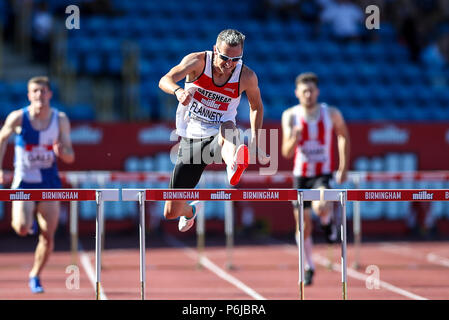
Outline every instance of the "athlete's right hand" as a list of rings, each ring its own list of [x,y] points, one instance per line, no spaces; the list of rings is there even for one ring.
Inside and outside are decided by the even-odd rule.
[[[1,168],[0,171],[0,184],[4,184],[5,182],[5,175],[3,170]]]
[[[177,90],[175,94],[178,101],[185,106],[187,106],[190,102],[192,98],[192,95],[187,91],[182,88],[179,90]]]
[[[302,135],[302,127],[298,126],[294,126],[292,129],[292,137],[295,137],[296,141],[299,141],[301,139]]]

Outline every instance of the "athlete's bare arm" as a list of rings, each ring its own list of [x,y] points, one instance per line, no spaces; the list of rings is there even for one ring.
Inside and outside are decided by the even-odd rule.
[[[159,84],[159,88],[165,92],[169,94],[174,94],[179,102],[180,102],[184,105],[188,105],[191,100],[191,95],[176,83],[186,78],[187,81],[191,81],[197,78],[202,72],[204,68],[205,58],[205,52],[196,52],[187,55],[183,58],[179,64],[175,66],[166,74],[160,79]]]
[[[251,143],[252,147],[259,147],[259,137],[260,133],[259,129],[262,129],[263,121],[264,109],[260,91],[258,84],[258,78],[254,71],[247,67],[248,66],[243,66],[240,84],[241,88],[241,92],[246,92],[250,108],[250,115],[251,137]],[[265,151],[258,148],[257,151],[260,157],[259,160],[264,163],[270,158],[267,156]]]
[[[21,126],[22,122],[23,112],[22,110],[17,110],[10,113],[7,117],[5,121],[4,125],[0,131],[0,183],[4,183],[3,171],[2,169],[3,165],[3,161],[7,146],[9,138],[12,134],[16,132],[17,128]]]
[[[297,144],[301,136],[302,130],[300,127],[293,125],[294,115],[294,109],[293,107],[284,111],[282,115],[282,154],[285,158],[289,159],[293,157]]]
[[[70,135],[70,123],[68,118],[64,112],[59,112],[58,118],[60,131],[58,141],[53,147],[53,149],[57,157],[58,157],[63,161],[67,163],[73,163],[75,159],[74,151],[72,145]]]
[[[341,113],[338,109],[334,107],[329,107],[330,114],[337,137],[339,158],[339,166],[336,175],[336,182],[339,184],[345,182],[347,178],[347,172],[349,169],[350,145],[350,141],[349,132],[347,126],[343,117]]]
[[[250,69],[246,66],[243,66],[241,78],[241,92],[245,91],[247,96],[250,108],[250,113],[251,133],[254,138],[257,130],[262,128],[263,120],[263,115],[264,111],[260,91],[258,84],[258,79],[256,74]]]

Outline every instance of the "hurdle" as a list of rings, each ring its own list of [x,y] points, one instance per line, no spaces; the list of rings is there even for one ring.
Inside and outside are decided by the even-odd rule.
[[[324,190],[323,196],[325,201],[340,201],[342,208],[341,239],[342,241],[342,254],[341,258],[343,299],[347,300],[347,287],[346,244],[346,202],[349,201],[411,201],[449,201],[449,189],[359,189],[355,190],[347,189],[335,189],[331,190]]]
[[[5,190],[0,190],[0,201],[72,201],[96,201],[97,205],[96,224],[96,250],[95,254],[96,260],[96,282],[95,286],[96,294],[96,300],[100,300],[101,292],[100,293],[101,281],[101,243],[104,227],[103,229],[104,219],[104,201],[119,201],[119,189],[7,189]]]
[[[348,179],[353,183],[355,189],[359,189],[363,182],[418,182],[425,181],[440,182],[449,181],[449,171],[437,170],[432,171],[420,171],[376,172],[348,172]],[[361,206],[359,201],[353,201],[353,223],[354,245],[355,253],[353,266],[356,270],[361,268],[360,260],[360,255],[362,240]]]
[[[298,253],[299,277],[298,286],[299,284],[299,298],[304,301],[304,236],[303,213],[303,201],[314,201],[320,199],[320,190],[286,189],[122,189],[122,201],[140,201],[140,207],[141,217],[145,215],[145,208],[143,204],[144,201],[163,201],[172,200],[193,201],[197,200],[202,201],[225,201],[229,202],[234,201],[291,201],[298,200],[300,204],[300,213],[301,217],[299,226],[300,232],[300,244]],[[145,256],[143,255],[145,251],[145,242],[140,240],[140,269],[142,282],[141,287],[145,290]],[[141,230],[141,234],[145,234],[145,227],[141,218],[139,230]],[[144,300],[144,294],[140,297]]]

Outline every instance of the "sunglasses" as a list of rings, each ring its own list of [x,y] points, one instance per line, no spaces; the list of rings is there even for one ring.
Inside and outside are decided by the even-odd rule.
[[[243,55],[235,57],[229,57],[225,55],[220,53],[220,51],[216,47],[219,57],[224,61],[232,60],[230,61],[234,62],[238,62],[243,56]]]

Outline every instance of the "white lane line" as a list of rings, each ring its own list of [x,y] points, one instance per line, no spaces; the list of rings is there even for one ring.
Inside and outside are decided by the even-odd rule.
[[[96,278],[94,269],[92,265],[88,254],[82,250],[81,245],[80,243],[79,245],[79,250],[80,260],[83,267],[94,289],[94,293],[96,290]],[[107,295],[106,297],[105,291],[101,284],[100,285],[100,299],[103,300],[108,300]]]
[[[426,257],[427,261],[432,262],[430,263],[435,263],[442,266],[449,267],[449,259],[440,256],[433,253],[429,253]]]
[[[396,244],[384,243],[382,247],[383,250],[389,252],[400,255],[408,257],[412,257],[418,260],[426,260],[427,262],[435,264],[449,268],[449,259],[438,255],[432,252],[425,254],[420,253],[405,244],[401,246]]]
[[[253,298],[257,300],[266,300],[266,298],[261,295],[251,288],[242,282],[219,267],[207,258],[203,256],[200,259],[200,264],[224,280],[230,283],[247,294]],[[197,253],[192,249],[185,246],[182,242],[171,236],[167,234],[166,238],[166,242],[175,247],[182,248],[187,255],[194,260],[198,259],[197,258]]]
[[[428,300],[427,298],[420,296],[408,291],[395,286],[387,282],[379,280],[379,285],[385,289],[414,300]],[[328,259],[318,254],[313,254],[313,260],[319,264],[327,268],[331,265],[333,271],[341,273],[341,265],[337,263],[333,263]],[[352,268],[348,267],[347,270],[347,275],[358,280],[364,281],[365,283],[370,275],[367,275],[359,272]],[[293,254],[297,256],[298,254],[296,245],[287,244],[285,243],[287,253]],[[273,241],[284,243],[275,239]]]
[[[385,289],[414,300],[428,300],[427,298],[417,295],[404,289],[402,289],[379,279],[379,286]],[[347,275],[353,278],[357,279],[366,283],[370,276],[359,272],[351,268],[347,268]],[[323,266],[328,267],[330,263],[330,260],[318,254],[313,254],[313,258],[315,261]],[[341,272],[341,265],[337,263],[332,263],[332,270],[336,272]]]

